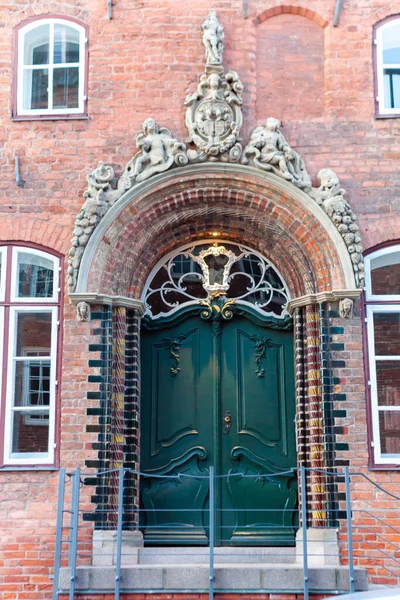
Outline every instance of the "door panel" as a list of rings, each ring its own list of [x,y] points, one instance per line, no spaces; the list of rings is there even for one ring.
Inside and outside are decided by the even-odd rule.
[[[290,469],[296,465],[293,349],[292,332],[273,330],[249,320],[244,316],[235,315],[230,321],[204,321],[195,316],[158,331],[142,331],[142,348],[141,471],[163,476],[162,480],[152,477],[142,478],[143,528],[146,544],[207,544],[208,522],[208,481],[204,477],[213,464],[217,476],[215,490],[216,507],[217,543],[224,545],[293,545],[295,536],[296,476]],[[194,479],[176,476],[180,473],[193,475]],[[228,425],[224,418],[227,414],[232,421]],[[276,474],[288,470],[287,475]]]
[[[141,415],[141,470],[154,476],[141,478],[141,501],[142,505],[141,522],[147,544],[207,544],[207,533],[208,513],[204,510],[208,497],[207,466],[213,462],[213,437],[210,422],[212,410],[212,336],[210,324],[196,318],[159,331],[142,331],[142,392]],[[184,476],[177,478],[178,473]],[[196,477],[191,479],[187,475]]]
[[[159,453],[161,449],[171,447],[186,436],[198,435],[199,379],[200,368],[199,359],[199,331],[197,327],[189,331],[166,337],[168,332],[164,332],[164,338],[161,342],[152,344],[152,350],[151,363],[153,372],[150,378],[151,394],[151,455],[153,456]]]
[[[221,402],[232,414],[232,429],[222,436],[221,453],[221,471],[229,474],[226,489],[222,489],[222,503],[224,508],[221,520],[225,543],[245,545],[280,545],[293,544],[295,532],[294,525],[294,511],[296,503],[296,477],[294,473],[278,477],[273,475],[296,466],[293,350],[292,333],[285,331],[276,331],[259,326],[245,318],[237,316],[224,324],[222,334],[221,389]]]

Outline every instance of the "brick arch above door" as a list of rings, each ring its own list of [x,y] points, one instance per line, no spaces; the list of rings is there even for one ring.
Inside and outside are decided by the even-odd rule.
[[[152,267],[164,254],[183,243],[210,237],[213,232],[219,232],[225,239],[249,244],[273,262],[287,281],[292,298],[337,290],[355,290],[356,286],[351,261],[342,237],[327,215],[303,192],[273,175],[258,172],[251,167],[227,164],[213,164],[209,163],[175,170],[155,177],[126,192],[116,204],[112,206],[91,237],[82,258],[75,295],[104,294],[123,296],[129,298],[139,298],[147,277]]]

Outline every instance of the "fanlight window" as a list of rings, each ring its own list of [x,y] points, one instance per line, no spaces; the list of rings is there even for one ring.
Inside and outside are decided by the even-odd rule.
[[[181,307],[197,304],[201,301],[223,296],[229,299],[235,299],[236,303],[251,306],[260,313],[283,318],[288,314],[286,308],[289,297],[287,286],[274,266],[258,252],[229,242],[202,242],[197,245],[188,246],[165,257],[152,272],[145,287],[144,298],[147,314],[155,318],[177,311]]]

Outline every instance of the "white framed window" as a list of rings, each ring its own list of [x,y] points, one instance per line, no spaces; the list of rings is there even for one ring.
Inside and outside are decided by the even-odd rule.
[[[372,427],[370,443],[373,450],[373,464],[378,465],[400,465],[400,245],[379,249],[365,258],[366,280],[366,310],[369,368],[369,380],[371,411],[371,423]]]
[[[57,381],[57,353],[58,349],[60,297],[59,278],[60,262],[58,258],[41,250],[14,245],[7,248],[11,258],[5,276],[5,294],[0,306],[0,320],[3,354],[2,362],[5,385],[3,380],[1,404],[3,449],[2,464],[6,466],[53,465],[55,461],[55,429],[58,386]]]
[[[16,98],[14,116],[19,117],[36,117],[58,115],[84,115],[86,104],[86,71],[87,53],[86,46],[87,36],[85,27],[70,19],[56,18],[39,18],[18,29],[18,54]]]
[[[400,115],[400,17],[392,17],[377,25],[374,29],[375,63],[376,97],[376,108],[377,116],[391,116]]]
[[[0,247],[0,302],[5,300],[5,286],[6,279],[7,257],[7,248],[5,247]]]

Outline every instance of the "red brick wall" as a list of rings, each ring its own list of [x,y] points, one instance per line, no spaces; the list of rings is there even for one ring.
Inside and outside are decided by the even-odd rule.
[[[338,28],[331,27],[336,0],[314,0],[311,12],[306,1],[292,0],[287,7],[282,0],[253,0],[248,3],[248,20],[243,19],[243,0],[219,0],[218,5],[201,0],[183,5],[175,0],[115,1],[112,21],[108,20],[106,2],[91,0],[68,2],[36,2],[5,0],[0,10],[0,120],[1,132],[0,171],[3,183],[0,195],[0,240],[30,240],[66,254],[76,213],[82,205],[87,173],[95,167],[99,159],[110,162],[119,174],[135,149],[134,140],[143,120],[150,114],[182,140],[186,135],[182,102],[188,92],[194,90],[205,63],[199,28],[210,8],[216,8],[226,34],[225,66],[238,72],[245,86],[243,135],[245,142],[253,126],[273,114],[283,118],[285,137],[304,159],[313,178],[319,169],[328,166],[337,171],[358,216],[364,247],[400,237],[400,205],[398,201],[399,143],[400,120],[392,119],[375,120],[372,62],[372,27],[377,21],[399,11],[398,0],[375,0],[372,5],[358,0],[343,5]],[[16,122],[11,120],[13,61],[13,28],[25,19],[50,12],[74,16],[89,25],[89,120],[32,121]],[[1,538],[0,591],[6,599],[31,600],[50,598],[56,493],[55,472],[0,472],[0,531]],[[74,309],[66,303],[65,310],[61,405],[61,464],[71,468],[94,455],[91,445],[97,436],[86,432],[88,400],[85,393],[98,387],[87,382],[89,325],[75,323]],[[338,389],[348,393],[345,442],[351,442],[350,461],[356,468],[367,469],[366,419],[360,322],[356,320],[346,334],[346,351],[349,361],[345,371],[338,371]],[[272,78],[257,49],[267,40],[281,39],[282,45],[274,55],[278,57],[283,49],[282,29],[292,31],[297,19],[300,46],[309,52],[306,31],[313,32],[311,59],[299,52],[296,71],[297,82],[308,82],[308,92],[294,93],[293,100],[275,108],[278,96],[272,96],[262,107],[263,81]],[[318,115],[309,104],[316,88],[321,89],[321,73],[312,70],[320,59],[322,33],[324,42],[324,83],[323,104],[318,93]],[[396,471],[373,474],[378,481],[396,488],[400,481]],[[15,186],[14,157],[19,156],[24,187]],[[179,231],[171,231],[170,244],[181,239]],[[249,244],[251,230],[236,234]],[[278,75],[285,90],[291,89],[291,82]],[[294,52],[290,39],[285,47]],[[311,86],[310,72],[317,77]],[[286,70],[290,60],[284,56]]]
[[[256,113],[257,119],[264,120],[266,115],[273,115],[287,123],[293,120],[309,120],[324,116],[324,29],[318,24],[304,16],[289,14],[282,14],[265,20],[257,27],[256,71],[257,75],[257,96]]]

